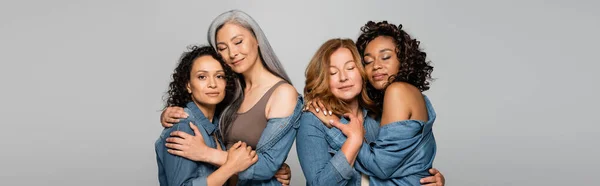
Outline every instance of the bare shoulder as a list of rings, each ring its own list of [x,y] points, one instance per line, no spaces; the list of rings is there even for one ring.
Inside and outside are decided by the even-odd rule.
[[[381,123],[382,126],[393,122],[410,119],[414,118],[415,111],[421,110],[424,100],[424,99],[419,89],[412,85],[408,83],[400,82],[394,82],[387,87],[385,91],[383,107],[383,111]],[[421,119],[420,114],[417,119]]]
[[[298,94],[295,88],[290,84],[286,83],[280,85],[274,90],[272,95],[269,99],[267,109],[267,118],[271,118],[284,117],[290,116],[293,112],[297,103],[297,98]]]
[[[394,82],[387,87],[385,91],[384,98],[384,104],[392,104],[397,105],[399,104],[408,106],[416,104],[423,102],[423,96],[418,88],[408,83],[404,82]]]

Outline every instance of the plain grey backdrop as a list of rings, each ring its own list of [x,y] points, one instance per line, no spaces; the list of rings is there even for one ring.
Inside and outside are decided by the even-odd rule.
[[[527,0],[480,1],[474,0],[436,1],[203,1],[196,0],[166,1],[131,0],[111,1],[7,1],[0,1],[0,80],[1,84],[0,185],[158,185],[154,143],[162,129],[159,123],[159,115],[163,105],[162,98],[178,58],[188,45],[206,43],[206,32],[212,19],[226,10],[241,9],[255,18],[263,29],[298,91],[302,93],[304,82],[304,69],[317,48],[327,39],[341,37],[356,39],[360,27],[369,20],[384,20],[403,25],[410,34],[420,40],[435,68],[432,75],[437,79],[426,93],[431,99],[438,114],[434,129],[439,149],[433,165],[444,173],[448,185],[597,185],[600,151],[598,108],[598,85],[600,16],[599,3],[592,1],[549,1]],[[305,185],[294,146],[287,160],[293,171],[292,185]]]

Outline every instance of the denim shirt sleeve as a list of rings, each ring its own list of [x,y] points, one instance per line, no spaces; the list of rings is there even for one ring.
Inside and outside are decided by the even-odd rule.
[[[391,123],[384,126],[379,129],[379,134],[376,141],[369,144],[364,141],[357,157],[357,162],[354,167],[359,171],[370,176],[374,176],[381,179],[385,179],[401,177],[407,174],[406,170],[412,168],[406,165],[416,162],[406,162],[417,149],[423,149],[427,154],[422,154],[423,158],[429,158],[432,163],[435,152],[435,143],[432,139],[431,127],[425,127],[423,122],[415,120],[404,120]],[[327,131],[328,137],[335,143],[331,147],[339,148],[347,138],[336,128],[332,128]],[[429,143],[422,144],[423,139],[427,139]],[[428,137],[424,138],[424,131],[427,131]]]
[[[207,185],[207,175],[197,175],[198,163],[188,159],[168,153],[166,147],[164,146],[166,138],[173,131],[182,131],[194,135],[192,129],[188,126],[189,120],[185,119],[172,128],[166,131],[165,135],[168,135],[160,138],[161,142],[157,143],[156,147],[157,151],[157,155],[162,158],[162,162],[163,163],[159,162],[159,174],[165,174],[158,177],[162,177],[161,179],[161,185],[165,184],[171,186],[190,186]]]
[[[300,120],[300,126],[297,137],[296,146],[300,164],[307,182],[307,185],[346,185],[355,171],[348,162],[343,152],[339,150],[335,151],[330,150],[326,137],[325,128],[320,120],[311,112],[304,112]]]
[[[300,117],[303,102],[301,96],[298,96],[296,105],[292,115],[284,118],[272,118],[268,120],[266,127],[263,131],[256,148],[256,152],[259,160],[254,164],[244,171],[240,172],[238,176],[240,180],[268,180],[272,179],[278,169],[280,168],[287,157],[296,136],[298,127],[299,126],[298,121]]]

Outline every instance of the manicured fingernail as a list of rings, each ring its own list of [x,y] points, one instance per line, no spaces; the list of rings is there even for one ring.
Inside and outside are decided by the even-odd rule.
[[[422,183],[424,183],[424,180],[422,179],[419,181]]]
[[[320,110],[319,108],[316,108],[316,109],[317,114]]]
[[[333,120],[329,120],[329,124],[332,124],[333,122]]]
[[[329,111],[329,115],[331,116],[332,115],[332,111]]]

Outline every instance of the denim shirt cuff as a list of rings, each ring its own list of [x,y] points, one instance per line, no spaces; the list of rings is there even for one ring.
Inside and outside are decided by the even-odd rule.
[[[203,176],[205,177],[200,177],[193,180],[192,182],[192,186],[206,186],[207,184],[207,176]]]
[[[351,178],[354,169],[350,166],[350,165],[347,160],[345,154],[341,151],[339,151],[332,157],[331,162],[333,166],[338,172],[342,177],[342,178],[347,180]]]

